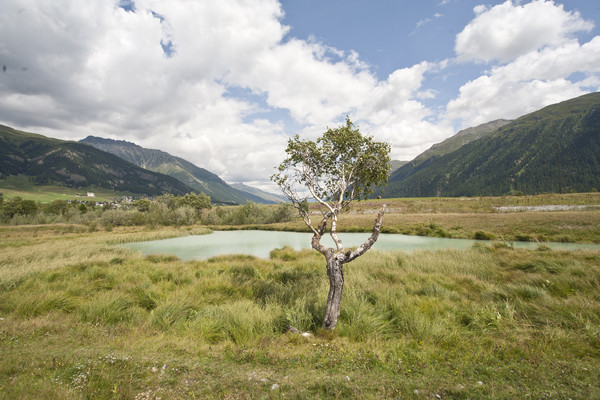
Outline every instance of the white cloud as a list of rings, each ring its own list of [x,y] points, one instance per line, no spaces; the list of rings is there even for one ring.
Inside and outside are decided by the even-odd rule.
[[[282,14],[280,4],[274,0],[237,1],[171,2],[135,0],[135,12],[127,11],[106,1],[89,1],[84,8],[74,1],[60,0],[48,2],[6,0],[0,4],[0,54],[10,79],[1,81],[0,121],[64,139],[79,139],[89,134],[125,139],[147,146],[189,156],[191,161],[210,170],[214,166],[227,180],[254,174],[266,176],[264,167],[245,155],[261,147],[270,157],[276,148],[281,148],[281,127],[243,122],[243,117],[256,108],[252,103],[225,96],[226,88],[221,82],[230,73],[247,69],[262,54],[279,44],[288,29],[278,21]],[[160,44],[171,41],[174,54],[165,54]],[[239,159],[233,160],[228,154],[238,155]]]
[[[592,24],[583,20],[577,13],[566,12],[561,5],[556,5],[551,1],[534,1],[523,6],[515,6],[509,1],[490,9],[476,10],[479,14],[457,37],[457,54],[460,61],[475,59],[508,61],[497,63],[489,71],[466,83],[460,88],[458,97],[448,103],[446,109],[446,119],[460,122],[460,126],[464,128],[500,118],[513,119],[546,106],[600,89],[600,37],[596,37],[582,45],[571,36],[575,31],[591,29]]]
[[[507,2],[492,8],[477,7],[475,18],[457,38],[457,55],[462,62],[508,60],[501,64],[492,64],[486,74],[463,85],[457,97],[449,103],[443,120],[428,105],[439,93],[428,85],[428,78],[453,65],[448,59],[436,64],[424,61],[411,66],[400,66],[384,80],[378,80],[372,69],[355,50],[339,50],[314,40],[303,41],[287,35],[290,29],[282,24],[283,11],[278,0],[182,1],[138,0],[89,0],[84,8],[75,0],[1,0],[0,5],[0,58],[8,71],[0,73],[0,122],[58,138],[77,139],[92,135],[129,140],[146,147],[162,149],[205,168],[232,182],[265,182],[283,157],[287,136],[295,132],[311,138],[342,122],[346,113],[359,124],[362,131],[392,144],[392,158],[409,159],[452,134],[456,119],[471,124],[501,117],[514,117],[558,99],[572,97],[599,86],[600,38],[581,45],[572,37],[575,32],[590,30],[590,23],[550,1],[535,1],[523,6]],[[497,32],[500,23],[511,29],[508,33]],[[162,49],[169,42],[169,52]]]
[[[566,79],[517,81],[503,80],[497,75],[480,77],[464,85],[460,90],[460,94],[458,98],[449,102],[447,109],[448,113],[454,119],[462,120],[462,128],[470,127],[501,118],[514,119],[523,115],[537,110],[545,106],[582,95],[588,92]]]
[[[536,0],[524,5],[513,4],[512,0],[508,0],[491,8],[477,5],[474,9],[476,16],[457,36],[455,49],[458,56],[461,60],[479,60],[487,62],[492,60],[509,61],[529,52],[540,49],[548,45],[555,46],[571,41],[574,33],[582,31],[590,31],[593,27],[593,23],[584,20],[578,12],[567,12],[562,5],[546,0]]]
[[[488,7],[484,5],[477,5],[473,8],[473,12],[477,15],[478,15],[482,14],[488,10]]]
[[[272,107],[288,109],[293,118],[303,123],[314,124],[322,124],[335,119],[349,111],[365,97],[377,82],[374,76],[364,68],[362,64],[356,62],[356,53],[350,53],[348,57],[337,62],[331,62],[328,58],[329,52],[320,44],[293,39],[258,55],[256,62],[233,74],[226,76],[230,83],[253,89],[266,94],[268,104]],[[331,54],[337,57],[341,54]]]
[[[408,68],[399,69],[390,74],[387,80],[379,83],[370,93],[362,107],[357,110],[357,119],[366,122],[365,130],[378,138],[392,144],[392,158],[406,160],[410,159],[428,148],[431,144],[451,135],[452,131],[448,125],[429,122],[426,120],[434,114],[417,99],[431,97],[434,93],[421,90],[426,73],[438,68],[439,65],[423,62]]]

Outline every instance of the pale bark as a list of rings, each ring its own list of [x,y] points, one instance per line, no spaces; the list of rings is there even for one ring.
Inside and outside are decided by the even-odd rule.
[[[313,230],[312,247],[324,255],[327,265],[327,272],[330,284],[325,315],[322,328],[331,330],[335,328],[340,314],[341,301],[344,283],[343,268],[343,264],[351,262],[369,250],[377,240],[381,230],[382,222],[386,207],[384,204],[376,219],[371,236],[360,246],[356,250],[343,253],[343,246],[336,234],[334,220],[335,217],[332,218],[332,225],[331,234],[336,240],[336,247],[342,251],[336,251],[332,248],[327,248],[320,243],[320,239],[325,232],[329,214],[325,215],[317,230]]]
[[[347,254],[347,258],[345,262],[350,262],[363,254],[367,251],[374,245],[377,240],[380,233],[384,214],[386,209],[386,205],[384,204],[379,212],[374,224],[372,234],[364,243],[351,253]]]
[[[333,249],[328,249],[325,255],[327,262],[327,273],[330,285],[327,302],[325,315],[322,328],[331,330],[335,328],[340,312],[341,302],[344,283],[343,268],[343,264],[342,259],[344,258],[343,254],[335,254]]]

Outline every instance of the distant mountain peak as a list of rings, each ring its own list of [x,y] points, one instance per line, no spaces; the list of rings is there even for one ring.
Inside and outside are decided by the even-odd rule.
[[[243,204],[249,201],[261,203],[267,203],[271,202],[253,194],[233,188],[215,174],[184,159],[160,150],[144,148],[134,143],[123,140],[116,140],[93,136],[89,136],[79,142],[88,144],[102,150],[113,154],[136,165],[149,170],[159,172],[177,179],[194,190],[207,194],[214,203],[235,204]]]
[[[264,191],[260,189],[249,186],[242,183],[231,184],[231,186],[237,189],[245,192],[259,197],[263,199],[268,202],[273,203],[286,202],[289,200],[283,196],[268,192]]]

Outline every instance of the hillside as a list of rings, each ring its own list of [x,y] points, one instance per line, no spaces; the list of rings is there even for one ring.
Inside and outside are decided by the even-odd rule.
[[[270,203],[261,197],[236,189],[230,186],[215,174],[205,169],[199,167],[179,157],[174,156],[161,150],[147,149],[130,142],[89,136],[80,141],[117,156],[140,167],[167,175],[176,179],[197,191],[207,194],[214,203],[235,204],[244,204],[249,201],[260,203]]]
[[[497,120],[462,130],[451,137],[439,143],[435,144],[429,149],[419,155],[413,160],[411,162],[417,165],[431,158],[439,157],[452,152],[469,143],[487,136],[501,127],[511,122],[510,120],[501,119]]]
[[[268,192],[252,187],[246,185],[241,183],[239,183],[230,185],[234,188],[261,198],[266,202],[271,203],[288,202],[288,199],[283,196]]]
[[[391,176],[382,197],[449,196],[503,195],[513,192],[532,194],[561,191],[592,191],[600,188],[600,93],[593,93],[560,103],[549,106],[504,125],[483,136],[458,147],[453,150],[448,146],[437,146],[438,150],[445,147],[447,151],[432,155],[433,148],[397,170]],[[458,143],[460,136],[456,136],[450,139]],[[560,154],[560,172],[559,167],[559,150]]]
[[[120,158],[87,145],[80,143],[49,138],[41,135],[16,130],[0,124],[0,175],[5,176],[28,176],[36,185],[54,184],[74,188],[84,188],[94,186],[130,194],[159,195],[164,192],[176,194],[184,194],[193,190],[173,178],[138,167]]]
[[[391,159],[390,168],[390,173],[392,173],[404,165],[405,165],[410,161],[392,160]]]

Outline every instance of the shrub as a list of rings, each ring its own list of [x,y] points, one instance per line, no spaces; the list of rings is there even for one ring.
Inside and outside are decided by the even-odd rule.
[[[491,233],[483,231],[476,231],[474,234],[474,239],[479,240],[494,240],[496,236]]]

